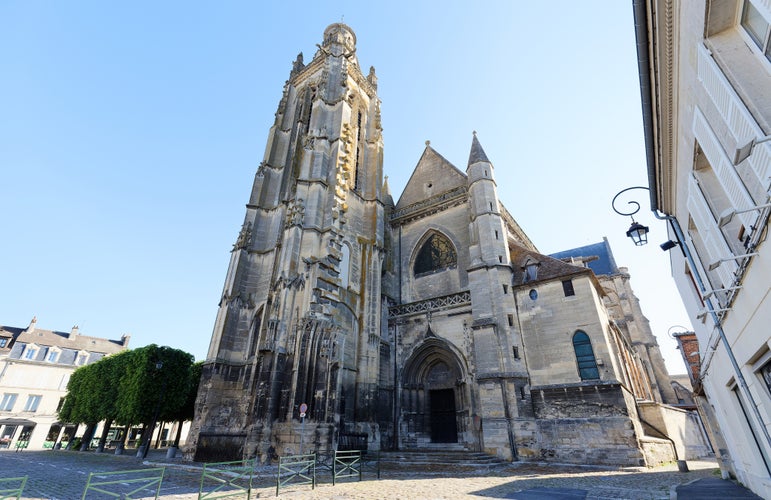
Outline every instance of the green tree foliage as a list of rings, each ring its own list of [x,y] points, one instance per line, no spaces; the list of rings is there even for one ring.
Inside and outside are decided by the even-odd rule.
[[[150,424],[154,421],[174,421],[182,418],[193,418],[188,408],[191,391],[196,390],[201,367],[194,368],[194,357],[189,353],[169,347],[152,344],[106,357],[95,363],[78,368],[72,375],[67,387],[68,393],[58,417],[64,422],[94,424],[102,420],[113,421],[126,425]]]
[[[186,401],[172,420],[180,422],[180,424],[177,428],[177,432],[174,441],[174,446],[179,446],[179,442],[181,438],[182,427],[181,423],[187,420],[192,420],[194,416],[195,404],[197,398],[200,379],[202,373],[203,361],[194,363],[191,367],[189,377],[189,387]]]

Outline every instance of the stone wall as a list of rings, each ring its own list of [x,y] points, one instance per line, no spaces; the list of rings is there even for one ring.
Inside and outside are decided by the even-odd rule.
[[[544,461],[630,466],[644,465],[645,461],[637,442],[637,435],[622,386],[615,383],[583,384],[534,388],[531,392],[538,430],[538,440],[533,443],[533,448],[520,450],[520,455]]]
[[[651,402],[638,403],[639,414],[643,423],[654,427],[659,432],[664,432],[669,439],[673,440],[677,449],[678,460],[691,460],[711,456],[712,452],[698,415],[695,411],[690,411],[663,405],[659,405]]]

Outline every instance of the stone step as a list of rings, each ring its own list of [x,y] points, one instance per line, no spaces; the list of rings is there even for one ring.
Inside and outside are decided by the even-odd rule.
[[[483,466],[487,467],[506,464],[506,462],[494,456],[479,452],[475,452],[462,450],[411,449],[413,450],[389,451],[384,451],[380,453],[380,459],[381,463],[404,465],[437,465],[471,467],[478,467]]]

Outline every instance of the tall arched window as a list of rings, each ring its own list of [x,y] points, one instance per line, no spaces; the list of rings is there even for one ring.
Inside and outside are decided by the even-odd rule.
[[[439,233],[433,233],[425,242],[419,251],[415,260],[414,271],[415,275],[419,275],[442,270],[456,265],[457,261],[457,256],[453,246],[449,239]]]
[[[599,373],[589,336],[585,332],[578,330],[573,337],[573,343],[579,371],[581,379],[584,380],[599,379]]]

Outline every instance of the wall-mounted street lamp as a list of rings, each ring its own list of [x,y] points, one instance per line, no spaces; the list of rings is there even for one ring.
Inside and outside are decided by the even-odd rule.
[[[666,220],[675,234],[676,241],[671,240],[661,245],[663,250],[668,250],[679,244],[688,264],[692,276],[695,280],[704,301],[705,309],[697,315],[698,320],[709,314],[712,319],[720,341],[723,345],[736,377],[736,382],[739,390],[748,402],[755,420],[754,426],[751,418],[747,420],[765,440],[766,446],[771,447],[771,436],[765,424],[754,396],[749,388],[724,331],[721,318],[718,313],[722,313],[728,310],[715,307],[712,302],[712,291],[707,288],[701,276],[678,220],[675,216],[666,214],[661,215],[652,203],[651,209],[654,216],[660,220]],[[640,205],[635,200],[628,203],[636,205],[636,209],[630,213],[623,213],[616,209],[615,202],[619,195],[633,189],[651,190],[643,185],[623,189],[613,197],[612,207],[617,214],[624,216],[630,216],[638,212]],[[756,253],[737,256],[736,259],[758,255]],[[763,142],[771,140],[771,136],[769,136],[753,143]],[[632,237],[630,228],[626,235]],[[715,350],[718,344],[714,344],[711,348]],[[719,261],[732,260],[730,257]]]
[[[750,142],[736,149],[733,160],[733,165],[735,166],[742,162],[750,156],[755,145],[766,142],[771,141],[771,135],[755,139],[753,138]]]
[[[647,244],[647,233],[649,232],[649,228],[635,221],[633,215],[639,212],[640,208],[640,204],[634,200],[627,203],[630,205],[634,205],[634,209],[630,212],[623,212],[618,210],[615,206],[616,199],[624,192],[634,189],[649,189],[645,187],[640,186],[638,187],[632,187],[624,189],[615,195],[612,201],[612,207],[615,212],[623,216],[630,216],[632,223],[629,229],[625,234],[630,237],[636,246],[642,246]]]
[[[671,240],[669,240],[659,245],[661,246],[660,247],[663,251],[667,251],[672,249],[673,248],[678,245],[678,242]]]

